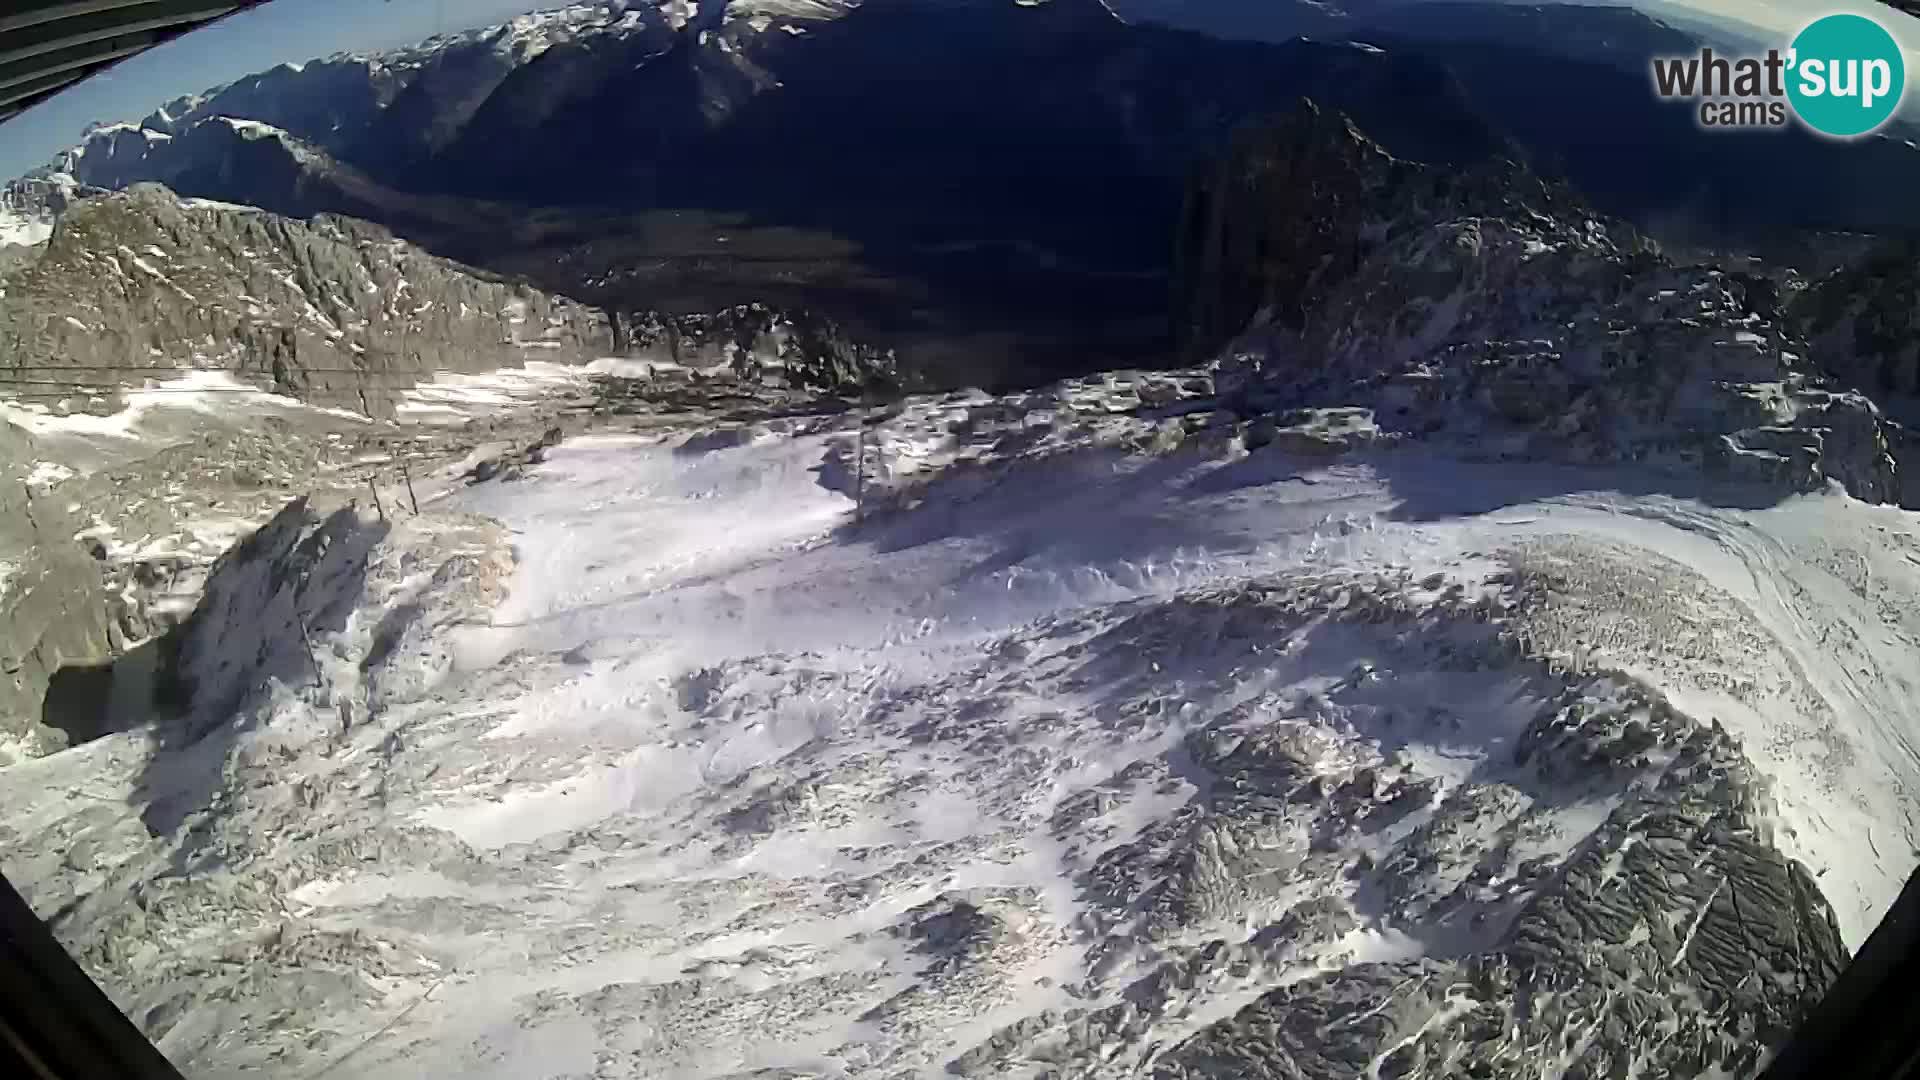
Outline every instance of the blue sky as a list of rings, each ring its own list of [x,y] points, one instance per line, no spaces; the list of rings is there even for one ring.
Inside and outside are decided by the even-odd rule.
[[[275,0],[136,57],[0,125],[0,178],[15,176],[48,163],[55,154],[77,143],[84,127],[92,121],[138,120],[163,102],[287,62],[298,62],[350,50],[373,50],[415,43],[435,34],[495,23],[525,11],[562,6],[567,0]],[[1802,0],[1657,0],[1644,6],[1657,13],[1660,7],[1684,8],[1712,17],[1729,18],[1787,36],[1814,16],[1837,10],[1856,10],[1878,17],[1910,50],[1910,72],[1920,68],[1920,22],[1868,0],[1843,0],[1811,7]],[[1249,0],[1186,0],[1190,3],[1245,2]]]
[[[138,120],[164,101],[216,86],[288,61],[299,62],[343,51],[381,49],[414,43],[439,33],[495,23],[525,11],[563,6],[566,0],[275,0],[141,54],[0,125],[0,178],[16,176],[47,163],[55,154],[77,143],[84,128],[93,121]]]

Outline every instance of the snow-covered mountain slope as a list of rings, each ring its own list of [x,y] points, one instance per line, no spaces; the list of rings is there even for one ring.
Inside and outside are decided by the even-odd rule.
[[[518,15],[500,24],[436,36],[414,45],[368,54],[343,53],[275,68],[163,104],[135,127],[172,137],[207,119],[222,115],[256,119],[293,129],[324,144],[324,134],[343,141],[363,133],[379,111],[395,107],[409,111],[408,95],[438,98],[442,106],[459,110],[463,99],[492,88],[504,74],[556,47],[596,36],[616,40],[643,34],[670,41],[676,19],[670,9],[695,6],[597,0]],[[69,166],[84,168],[99,148],[99,136],[120,125],[102,125],[64,159]]]
[[[255,1067],[374,1076],[1064,1075],[1111,1076],[1561,1075],[1563,1070],[1751,1074],[1869,929],[1914,861],[1911,655],[1920,644],[1920,531],[1903,512],[1822,493],[1755,510],[1636,471],[1455,463],[1410,449],[1307,458],[1277,442],[1177,438],[1139,399],[1180,397],[1166,382],[1104,379],[1026,397],[915,399],[864,430],[836,417],[566,441],[517,482],[480,485],[390,530],[298,510],[229,556],[179,651],[187,711],[148,734],[117,735],[0,773],[0,856],[70,947],[173,1058],[204,1077]]]
[[[136,696],[115,701],[93,695],[116,663],[142,664],[173,625],[192,612],[214,560],[269,519],[296,494],[328,507],[377,498],[396,511],[413,490],[426,500],[481,458],[538,435],[588,396],[588,371],[583,367],[535,362],[511,369],[474,375],[448,374],[395,394],[391,421],[277,394],[224,372],[196,370],[158,378],[126,391],[116,413],[56,412],[45,398],[0,401],[0,667],[0,762],[52,753],[102,734],[148,723],[151,707]],[[92,397],[89,404],[104,411],[106,398]]]
[[[588,392],[588,360],[613,365],[679,360],[713,378],[681,397],[696,408],[704,391],[776,394],[776,383],[803,405],[891,372],[891,359],[849,340],[828,321],[747,307],[720,318],[620,325],[619,348],[599,311],[436,258],[367,223],[330,217],[302,223],[244,207],[181,198],[152,186],[65,201],[76,186],[37,180],[7,187],[25,206],[62,210],[61,222],[15,266],[0,269],[0,560],[0,761],[51,752],[124,726],[142,710],[113,710],[91,696],[92,673],[130,654],[144,655],[193,604],[211,560],[298,494],[329,506],[382,489],[391,508],[410,476],[424,483],[444,466],[529,441]]]
[[[835,0],[747,0],[740,2],[594,0],[521,14],[496,25],[437,35],[410,46],[367,54],[343,53],[278,67],[163,104],[139,122],[98,123],[56,163],[70,173],[107,177],[116,171],[115,159],[138,153],[134,141],[161,142],[217,117],[251,119],[289,130],[302,140],[329,151],[341,151],[380,127],[382,136],[433,141],[466,122],[508,75],[557,48],[589,42],[602,46],[632,42],[653,53],[666,49],[696,18],[702,25],[738,22],[761,30],[776,24],[796,28],[842,15],[854,5]],[[420,132],[405,132],[406,123],[418,124]]]

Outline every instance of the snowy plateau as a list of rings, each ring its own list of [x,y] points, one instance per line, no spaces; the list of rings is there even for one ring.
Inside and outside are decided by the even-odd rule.
[[[1167,424],[1102,406],[1130,388],[1111,373],[1005,399],[970,393],[914,398],[863,424],[852,415],[580,434],[513,481],[453,487],[413,517],[290,507],[216,567],[179,657],[194,687],[193,739],[126,731],[0,771],[0,850],[10,874],[122,1006],[190,1076],[1221,1076],[1744,1075],[1871,929],[1911,867],[1914,761],[1905,724],[1920,607],[1920,532],[1910,513],[1821,492],[1749,509],[1685,495],[1632,470],[1461,463],[1402,450],[1313,458],[1231,439],[1166,441]]]

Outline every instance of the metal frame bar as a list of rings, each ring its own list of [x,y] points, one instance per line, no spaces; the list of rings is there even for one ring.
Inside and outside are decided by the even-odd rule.
[[[144,51],[243,10],[258,7],[270,0],[37,0],[16,1],[0,19],[0,123],[80,81]]]

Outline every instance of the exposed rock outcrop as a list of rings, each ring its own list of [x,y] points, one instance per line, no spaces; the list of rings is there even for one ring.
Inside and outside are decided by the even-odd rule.
[[[321,661],[312,644],[317,636],[339,632],[358,603],[372,550],[387,531],[385,524],[366,521],[351,507],[322,515],[304,499],[295,499],[265,525],[228,552],[214,566],[197,609],[181,629],[171,660],[180,693],[190,710],[189,735],[229,720],[247,698],[273,679],[291,684],[311,679]]]
[[[1736,742],[1717,727],[1701,727],[1622,681],[1601,677],[1569,693],[1569,700],[1627,693],[1629,707],[1614,712],[1577,703],[1540,715],[1520,737],[1515,758],[1545,780],[1584,785],[1601,776],[1627,774],[1651,758],[1669,760],[1657,782],[1630,793],[1536,898],[1521,909],[1495,949],[1449,963],[1415,960],[1363,965],[1277,989],[1170,1050],[1153,1074],[1166,1080],[1216,1076],[1289,1078],[1495,1076],[1549,1060],[1571,1074],[1753,1075],[1837,976],[1847,958],[1831,913],[1809,871],[1771,846],[1764,785]],[[1475,871],[1472,892],[1498,894],[1499,874]],[[1455,897],[1435,910],[1440,924],[1459,917]],[[1389,904],[1396,873],[1422,863],[1382,868]]]
[[[1544,182],[1515,163],[1502,161],[1462,170],[1437,169],[1393,156],[1358,130],[1346,116],[1303,99],[1286,115],[1241,129],[1223,155],[1199,169],[1189,183],[1176,244],[1174,323],[1183,348],[1196,357],[1209,356],[1258,318],[1301,331],[1335,290],[1355,277],[1380,250],[1437,222],[1463,218],[1535,217],[1538,225],[1566,235],[1582,232],[1595,215],[1566,188]],[[1623,254],[1647,252],[1651,246],[1620,228]]]
[[[647,362],[709,372],[719,372],[773,388],[849,394],[898,390],[902,376],[892,351],[854,341],[831,319],[810,311],[782,312],[761,303],[730,307],[711,314],[675,316],[649,312],[614,317],[615,352]]]
[[[24,480],[23,463],[33,460],[29,437],[17,428],[0,423],[0,764],[58,749],[62,744],[57,730],[36,726],[51,679],[63,667],[104,663],[111,658],[114,611],[99,568],[74,537],[80,526],[62,500],[39,498]]]

